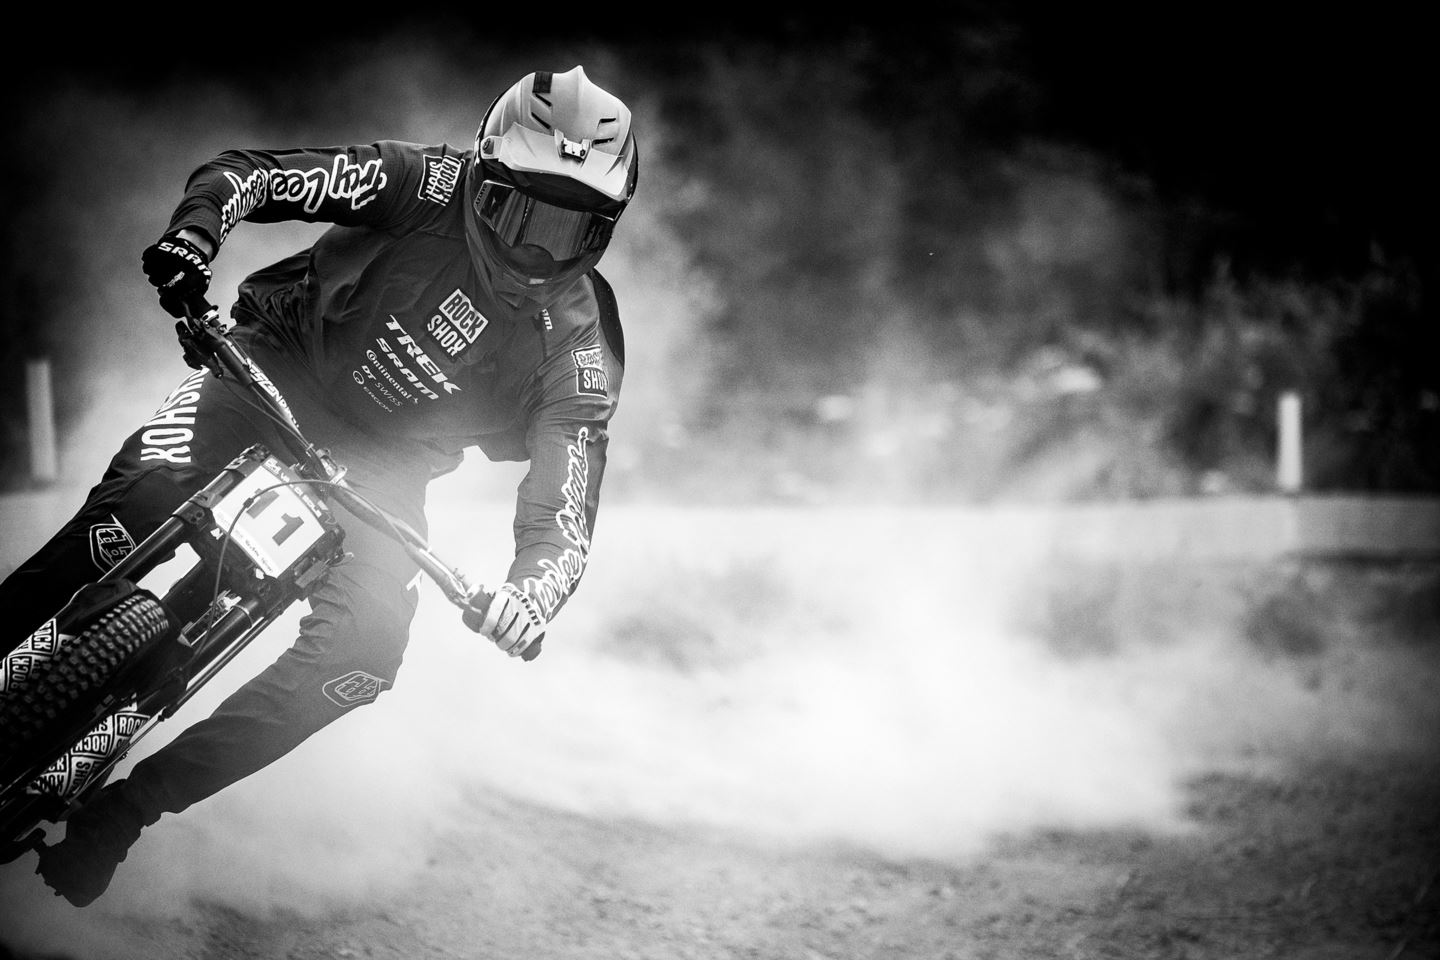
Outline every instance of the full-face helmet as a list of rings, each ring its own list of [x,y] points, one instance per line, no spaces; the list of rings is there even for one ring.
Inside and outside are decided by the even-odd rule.
[[[491,103],[477,133],[473,163],[468,173],[469,237],[498,297],[512,308],[543,306],[597,262],[608,245],[617,220],[634,194],[638,176],[638,157],[629,108],[616,97],[591,82],[580,65],[562,73],[534,72],[524,77]]]

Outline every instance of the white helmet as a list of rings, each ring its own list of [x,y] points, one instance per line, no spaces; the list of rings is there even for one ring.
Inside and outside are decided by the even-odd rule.
[[[629,109],[618,98],[589,81],[581,65],[563,73],[537,72],[526,75],[491,104],[477,133],[473,165],[469,172],[471,224],[488,266],[501,268],[491,276],[501,294],[512,288],[527,291],[527,299],[543,304],[545,288],[559,289],[594,265],[609,242],[615,223],[633,195],[638,179],[638,154]]]

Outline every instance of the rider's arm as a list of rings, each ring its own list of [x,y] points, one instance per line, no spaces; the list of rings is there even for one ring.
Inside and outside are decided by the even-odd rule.
[[[167,227],[166,235],[181,234],[212,256],[238,221],[275,222],[290,220],[385,227],[397,226],[442,206],[434,188],[426,189],[427,176],[448,163],[458,169],[458,153],[445,145],[425,146],[394,141],[380,141],[373,144],[286,150],[227,150],[194,170]]]
[[[189,228],[182,228],[175,232],[178,237],[194,244],[209,258],[213,259],[216,248],[206,235]]]
[[[623,371],[623,348],[613,304],[603,280],[598,280],[603,308],[611,313],[606,324],[590,323],[556,345],[529,384],[533,401],[526,437],[530,466],[520,485],[514,527],[516,551],[506,579],[534,600],[547,621],[553,618],[577,586],[587,564],[608,445],[608,425],[617,404]]]

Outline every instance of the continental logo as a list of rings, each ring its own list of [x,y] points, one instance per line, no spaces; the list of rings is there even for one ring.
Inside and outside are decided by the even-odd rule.
[[[460,158],[453,156],[435,156],[425,155],[423,159],[424,163],[424,172],[418,194],[420,199],[443,205],[448,203],[459,180],[462,169]]]
[[[457,289],[440,305],[437,312],[431,316],[426,325],[426,334],[441,351],[453,361],[472,346],[488,324],[488,320],[462,291]]]

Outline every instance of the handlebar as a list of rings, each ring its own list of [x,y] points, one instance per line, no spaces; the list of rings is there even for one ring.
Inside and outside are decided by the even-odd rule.
[[[324,484],[337,501],[367,524],[396,540],[449,600],[463,611],[483,617],[495,595],[480,585],[472,586],[464,575],[441,559],[417,530],[362,497],[345,481],[345,470],[332,459],[326,451],[313,445],[304,435],[276,387],[253,360],[233,339],[221,320],[219,308],[197,295],[185,303],[186,316],[175,324],[187,363],[194,368],[208,367],[217,378],[229,377],[252,392],[271,416],[286,428],[284,434],[303,473]],[[520,655],[523,660],[532,660],[540,654],[542,641],[535,642]]]

